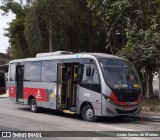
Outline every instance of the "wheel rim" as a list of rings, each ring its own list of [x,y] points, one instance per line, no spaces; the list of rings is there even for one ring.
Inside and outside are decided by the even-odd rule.
[[[32,110],[34,111],[36,108],[36,104],[33,102],[31,106]]]
[[[86,116],[89,120],[90,119],[93,117],[93,110],[92,109],[88,109],[86,112]]]

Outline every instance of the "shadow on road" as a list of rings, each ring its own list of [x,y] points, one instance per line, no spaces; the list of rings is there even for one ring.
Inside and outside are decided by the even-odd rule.
[[[0,94],[0,99],[9,98],[7,97],[2,97]]]
[[[81,115],[77,114],[73,114],[63,113],[64,112],[54,110],[41,108],[39,112],[38,111],[39,116],[41,114],[52,115],[62,117],[76,120],[83,121],[84,121]],[[116,124],[119,123],[130,123],[134,121],[138,121],[139,120],[135,120],[128,118],[130,117],[99,117],[97,121],[99,123],[113,124],[116,123]],[[27,108],[18,108],[19,110],[26,111],[31,113],[33,112],[30,112],[30,109],[26,107]]]

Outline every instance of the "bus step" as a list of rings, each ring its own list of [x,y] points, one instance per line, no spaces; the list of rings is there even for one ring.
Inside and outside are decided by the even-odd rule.
[[[69,110],[63,110],[64,113],[73,114],[75,113],[73,112],[72,112]]]
[[[72,111],[70,112],[76,112],[76,107],[75,106],[71,106],[70,110]]]

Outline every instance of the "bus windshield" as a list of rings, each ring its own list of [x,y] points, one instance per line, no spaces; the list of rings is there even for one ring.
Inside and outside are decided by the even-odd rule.
[[[114,89],[122,89],[120,88],[129,89],[139,89],[140,87],[140,81],[136,70],[134,66],[131,62],[123,60],[112,59],[100,58],[99,61],[104,77],[104,78],[106,82],[109,86],[110,87]]]

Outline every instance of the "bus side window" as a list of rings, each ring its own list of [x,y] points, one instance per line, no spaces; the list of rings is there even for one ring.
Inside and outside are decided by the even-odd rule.
[[[78,83],[81,83],[83,77],[84,65],[83,64],[79,64],[78,69],[78,80],[77,78]]]
[[[97,69],[95,63],[90,63],[92,64],[83,64],[83,69],[81,71],[81,76],[79,77],[82,77],[78,80],[80,80],[79,82],[80,86],[88,89],[93,91],[100,92],[101,90],[99,76],[98,70]]]
[[[99,80],[99,76],[96,68],[94,64],[84,64],[84,68],[83,77],[81,82],[85,84],[99,84],[100,83]],[[86,73],[89,67],[90,67],[91,71],[90,74],[86,75],[88,74]]]
[[[41,68],[41,62],[39,61],[35,61],[31,62],[26,62],[25,66],[26,68],[24,71],[24,81],[25,81],[40,82],[40,78]]]
[[[56,82],[57,80],[57,63],[54,61],[48,60],[50,61],[43,61],[42,64],[41,81],[44,82]]]
[[[8,80],[12,81],[15,81],[16,75],[16,65],[15,64],[11,64],[10,67],[10,77],[9,75],[10,79]]]

